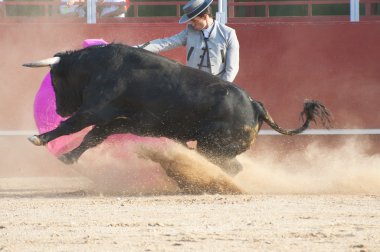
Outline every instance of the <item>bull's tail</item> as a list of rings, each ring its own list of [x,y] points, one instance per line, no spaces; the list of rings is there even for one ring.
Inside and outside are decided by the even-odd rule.
[[[304,121],[303,125],[299,128],[291,130],[284,129],[279,126],[271,117],[263,105],[263,104],[256,101],[252,101],[252,105],[256,108],[259,108],[260,118],[268,124],[271,128],[280,133],[286,135],[295,135],[300,133],[307,129],[312,121],[315,123],[318,118],[320,119],[323,125],[327,129],[331,127],[332,116],[328,109],[320,102],[315,100],[305,100],[304,104],[304,108],[300,115],[303,121]]]

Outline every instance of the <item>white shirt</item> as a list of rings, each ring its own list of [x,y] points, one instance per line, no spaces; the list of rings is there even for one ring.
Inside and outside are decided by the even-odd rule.
[[[211,32],[213,25],[214,27],[214,22],[209,26],[208,27],[208,28],[202,30],[205,38],[208,38],[210,36],[210,32]]]

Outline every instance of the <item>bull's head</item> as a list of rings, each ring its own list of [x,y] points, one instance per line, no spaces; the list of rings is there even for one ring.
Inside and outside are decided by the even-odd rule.
[[[51,66],[55,64],[59,63],[60,59],[60,57],[53,57],[51,58],[50,58],[34,62],[28,63],[23,64],[23,66],[28,67],[44,67]]]
[[[65,117],[72,115],[80,106],[82,101],[81,96],[82,98],[82,86],[78,84],[78,75],[74,72],[74,76],[72,79],[70,73],[72,73],[71,68],[66,66],[71,64],[63,64],[68,61],[66,56],[69,54],[65,54],[58,54],[54,55],[54,57],[33,62],[29,63],[23,64],[23,66],[36,68],[37,67],[50,67],[51,82],[54,90],[56,103],[56,111],[60,116]]]

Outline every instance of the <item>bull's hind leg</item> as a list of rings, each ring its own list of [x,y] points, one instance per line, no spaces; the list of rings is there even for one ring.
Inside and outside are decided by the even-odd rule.
[[[217,165],[230,175],[234,176],[235,175],[240,172],[243,168],[242,166],[236,158],[237,155],[243,152],[248,149],[249,145],[246,144],[246,137],[242,137],[244,134],[244,130],[239,130],[235,131],[230,129],[228,124],[224,123],[213,123],[204,128],[202,134],[198,138],[197,150],[202,154],[207,157],[210,161]]]
[[[210,151],[210,149],[211,148],[202,146],[202,144],[198,144],[198,146],[197,150],[204,156],[213,163],[218,166],[231,176],[235,176],[237,174],[242,171],[243,167],[241,163],[235,158],[237,157],[226,156],[215,153],[215,151]]]
[[[221,159],[222,160],[220,166],[225,172],[232,176],[234,176],[236,175],[243,170],[243,167],[241,163],[236,158],[224,159],[225,160]]]

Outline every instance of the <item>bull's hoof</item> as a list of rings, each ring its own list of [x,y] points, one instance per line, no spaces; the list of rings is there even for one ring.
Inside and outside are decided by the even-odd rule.
[[[37,136],[35,134],[34,136],[28,137],[28,140],[33,143],[33,144],[37,146],[42,146],[46,144]]]
[[[62,155],[58,157],[59,160],[68,165],[74,164],[76,161],[76,159],[71,157],[68,155]]]
[[[221,167],[226,173],[232,177],[236,176],[239,173],[243,170],[243,168],[242,164],[235,159],[233,159],[231,160],[226,162],[221,165]]]

